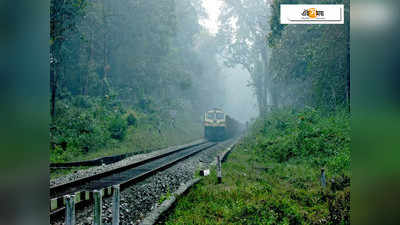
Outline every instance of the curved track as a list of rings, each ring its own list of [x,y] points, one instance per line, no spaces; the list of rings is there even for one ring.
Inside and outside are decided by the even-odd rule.
[[[88,177],[61,185],[55,186],[50,188],[50,219],[57,217],[64,212],[63,196],[69,194],[77,193],[80,197],[76,207],[92,202],[92,190],[104,190],[104,196],[111,195],[108,191],[112,185],[119,184],[122,190],[123,189],[134,183],[138,182],[150,176],[158,171],[164,170],[172,165],[193,155],[216,145],[218,143],[207,142],[204,142],[188,146],[166,153],[138,162]],[[52,200],[57,202],[56,207],[52,207]]]

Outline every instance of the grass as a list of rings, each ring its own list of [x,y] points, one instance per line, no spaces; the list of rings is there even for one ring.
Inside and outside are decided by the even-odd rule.
[[[214,169],[209,177],[205,178],[192,188],[186,196],[180,198],[174,210],[166,217],[160,222],[167,224],[350,224],[349,218],[350,208],[350,169],[347,165],[350,153],[348,148],[349,140],[348,117],[339,114],[331,116],[317,116],[314,121],[306,125],[301,123],[308,120],[315,112],[279,114],[256,122],[250,135],[245,138],[233,151],[229,156],[227,162],[223,164],[223,184],[217,184],[217,177]],[[320,183],[320,175],[321,163],[325,167],[327,179],[335,178],[335,185],[330,184],[324,190]],[[283,150],[285,158],[277,152],[283,146],[292,146],[292,150]],[[320,150],[316,151],[320,146],[333,148],[327,152]],[[298,140],[299,135],[311,139],[306,142]],[[298,136],[293,137],[293,133],[297,128]],[[320,135],[311,135],[317,129]],[[322,126],[332,126],[321,131]],[[265,142],[273,142],[266,147]],[[264,128],[268,128],[269,132],[265,132]],[[296,143],[288,143],[296,139]],[[327,135],[328,139],[320,138]],[[322,145],[322,140],[327,145]]]
[[[89,168],[90,167],[83,166],[79,166],[81,167],[75,167],[66,169],[62,169],[52,170],[50,172],[50,179],[54,179],[65,175],[67,174],[74,173],[76,171]]]
[[[199,139],[202,135],[202,125],[199,118],[194,118],[190,110],[181,110],[174,116],[176,121],[173,125],[173,117],[168,110],[160,110],[161,106],[157,106],[153,103],[140,104],[133,107],[123,106],[122,103],[113,96],[106,98],[82,96],[77,96],[63,99],[57,102],[57,113],[52,119],[50,126],[50,162],[66,162],[95,159],[95,158],[131,152],[136,153],[141,153],[150,151],[168,146],[186,143],[193,140]]]
[[[201,124],[186,124],[181,121],[175,128],[171,127],[165,127],[161,129],[161,133],[152,127],[144,125],[138,128],[130,127],[127,132],[126,138],[122,142],[116,141],[109,143],[107,147],[85,154],[79,154],[71,158],[71,161],[89,160],[101,157],[134,152],[141,153],[145,153],[170,146],[183,144],[202,138],[202,133]]]
[[[202,129],[201,124],[191,123],[184,121],[177,121],[176,127],[162,127],[160,132],[152,126],[144,124],[137,127],[129,127],[125,139],[122,141],[113,140],[104,147],[95,151],[91,151],[84,154],[80,151],[72,152],[74,151],[66,152],[67,156],[63,157],[67,159],[62,162],[67,162],[87,160],[95,159],[101,157],[121,154],[133,152],[141,153],[145,153],[165,147],[187,143],[202,138]]]
[[[84,154],[80,151],[75,151],[65,152],[65,158],[68,159],[63,162],[79,161],[95,159],[101,157],[122,154],[133,152],[140,154],[141,153],[146,153],[171,146],[183,144],[202,138],[202,127],[200,123],[191,122],[186,120],[177,120],[175,127],[167,126],[161,127],[161,133],[151,125],[142,124],[137,127],[129,127],[125,138],[122,142],[114,140],[105,147],[102,148],[95,151],[88,152]],[[73,169],[50,171],[50,178],[53,179],[70,173],[83,168],[75,168]]]
[[[159,200],[158,203],[159,204],[161,205],[165,200],[169,200],[173,195],[169,190],[169,188],[167,192],[167,193],[162,195]]]

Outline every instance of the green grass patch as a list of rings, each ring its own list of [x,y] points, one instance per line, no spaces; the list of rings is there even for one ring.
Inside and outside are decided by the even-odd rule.
[[[50,179],[54,179],[65,175],[67,174],[76,172],[76,171],[89,168],[90,167],[83,166],[79,166],[81,167],[75,167],[66,169],[62,169],[52,170],[50,172]]]
[[[323,115],[313,109],[309,109],[301,112],[276,112],[256,122],[250,133],[233,151],[229,156],[227,162],[223,164],[223,183],[218,185],[215,170],[192,188],[186,196],[180,198],[173,212],[161,221],[167,224],[350,224],[349,218],[350,208],[350,183],[349,116],[345,113],[338,113],[334,115]],[[334,188],[330,183],[326,189],[322,188],[320,182],[320,170],[322,166],[326,169],[327,180],[335,179]]]
[[[106,98],[99,98],[83,96],[65,98],[57,102],[57,108],[56,115],[50,125],[50,163],[90,160],[102,157],[130,153],[145,153],[171,146],[183,144],[200,139],[203,135],[203,128],[200,119],[193,119],[193,113],[181,109],[177,112],[175,120],[167,111],[157,108],[154,104],[146,103],[130,107],[124,106],[113,95]],[[73,169],[54,171],[50,171],[50,177],[55,178],[73,172],[80,168],[73,168]]]
[[[182,122],[178,122],[175,128],[173,127],[166,127],[161,129],[161,133],[157,130],[150,126],[136,127],[129,127],[125,139],[122,141],[111,141],[106,146],[94,151],[83,153],[80,151],[76,151],[69,149],[61,153],[58,160],[55,162],[65,162],[89,160],[101,157],[122,154],[134,152],[138,154],[145,153],[171,146],[187,143],[198,139],[202,137],[202,130],[200,125],[194,124],[190,124]],[[72,169],[69,169],[53,171],[50,172],[50,178],[53,179],[73,172],[82,168],[76,168]]]
[[[152,151],[170,146],[184,144],[201,138],[202,134],[201,125],[191,124],[191,128],[178,125],[174,128],[172,127],[161,127],[161,133],[155,128],[149,125],[144,125],[140,127],[132,127],[128,129],[125,139],[122,141],[110,141],[107,146],[95,151],[89,152],[85,154],[81,154],[71,155],[68,161],[75,161],[95,159],[101,157],[133,152],[140,153],[147,153]]]
[[[166,111],[158,111],[154,109],[140,109],[123,107],[119,102],[111,99],[103,99],[84,97],[76,97],[71,100],[59,101],[57,115],[51,125],[50,134],[50,142],[51,146],[50,155],[50,162],[66,162],[88,160],[106,156],[128,153],[144,153],[169,146],[183,144],[201,138],[203,130],[201,121],[193,119],[190,114],[183,112],[177,114],[176,122]]]
[[[169,188],[167,192],[168,193],[163,194],[160,198],[158,202],[160,205],[166,200],[169,200],[173,195],[169,190]]]

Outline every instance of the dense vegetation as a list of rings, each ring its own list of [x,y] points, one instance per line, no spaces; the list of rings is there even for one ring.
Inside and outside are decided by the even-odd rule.
[[[225,98],[221,80],[219,58],[223,58],[227,66],[242,65],[251,75],[251,81],[261,115],[269,113],[271,109],[286,107],[301,108],[308,106],[331,111],[350,106],[349,51],[349,18],[344,25],[296,25],[286,26],[280,24],[279,5],[285,3],[315,3],[315,0],[298,0],[294,1],[280,0],[269,1],[261,0],[224,0],[219,20],[220,28],[216,36],[211,35],[198,23],[205,15],[201,0],[168,0],[159,2],[142,0],[52,0],[50,12],[50,70],[51,140],[51,156],[61,159],[60,155],[75,152],[89,153],[105,147],[114,140],[123,141],[129,126],[141,130],[134,124],[143,118],[142,124],[149,120],[153,129],[161,131],[183,114],[190,115],[186,120],[200,122],[201,112],[224,103]],[[330,0],[324,3],[344,3],[348,9],[348,0]]]
[[[307,4],[321,2],[316,0],[225,0],[221,9],[219,32],[213,37],[198,24],[204,15],[200,0],[51,0],[50,71],[51,112],[50,139],[51,161],[68,161],[130,151],[143,151],[194,139],[201,135],[201,114],[207,109],[225,102],[219,63],[222,58],[226,66],[242,65],[251,75],[251,82],[258,105],[260,116],[223,166],[224,184],[216,184],[215,173],[204,179],[185,197],[179,201],[176,209],[165,221],[169,224],[349,224],[350,196],[350,137],[349,0],[328,0],[323,3],[346,4],[345,25],[280,25],[280,4],[291,3]],[[323,188],[320,183],[321,168],[325,169],[329,187]]]
[[[175,209],[165,220],[165,224],[350,224],[350,121],[349,114],[345,112],[329,115],[324,114],[314,109],[310,108],[299,112],[288,110],[280,110],[273,113],[268,117],[257,120],[250,132],[234,149],[223,166],[223,183],[218,185],[215,171],[194,187],[187,195],[179,200]],[[325,168],[327,187],[323,188],[320,181],[321,173],[320,168]]]
[[[346,17],[344,25],[280,25],[280,4],[301,4],[320,3],[314,0],[298,0],[294,1],[282,0],[267,1],[261,0],[225,0],[220,16],[221,28],[218,37],[221,52],[227,65],[241,64],[252,75],[252,85],[257,98],[260,116],[253,124],[251,130],[234,150],[223,168],[224,180],[223,184],[217,184],[215,172],[204,179],[190,191],[188,195],[180,199],[172,214],[163,219],[166,224],[350,224],[350,109],[349,26],[349,0],[328,0],[323,3],[345,4]],[[327,188],[321,185],[321,169],[326,172]]]
[[[151,112],[146,112],[140,111],[140,107],[136,110],[127,108],[117,104],[109,104],[112,100],[106,99],[102,101],[97,99],[92,99],[93,103],[86,98],[73,98],[74,101],[80,101],[77,103],[63,100],[58,102],[57,106],[59,110],[58,114],[51,132],[52,140],[56,143],[50,157],[50,161],[57,162],[92,159],[99,157],[130,152],[143,153],[171,145],[182,144],[202,137],[202,128],[199,121],[194,121],[190,112],[179,112],[176,119],[171,119],[169,114],[164,115],[157,111]],[[78,103],[80,106],[73,105]]]
[[[221,103],[225,93],[221,89],[219,70],[216,55],[215,38],[199,25],[199,19],[205,16],[199,0],[174,0],[158,1],[136,0],[51,0],[50,19],[50,92],[51,96],[50,105],[52,122],[50,126],[51,160],[65,161],[84,155],[94,153],[114,145],[137,133],[153,136],[159,133],[168,135],[167,129],[175,129],[175,136],[187,136],[179,130],[200,130],[202,112]],[[199,131],[192,134],[191,139],[200,137]],[[144,142],[144,140],[132,140],[132,142]],[[150,129],[158,132],[146,132]]]
[[[284,107],[301,108],[309,106],[334,110],[339,107],[350,107],[350,81],[349,58],[350,54],[349,47],[349,13],[345,13],[345,25],[280,25],[280,4],[320,4],[320,1],[312,0],[276,0],[272,1],[258,0],[225,0],[220,16],[221,30],[218,34],[219,43],[228,65],[241,64],[252,75],[252,83],[258,102],[260,113],[266,113],[272,108],[280,108]],[[323,4],[345,4],[346,12],[349,9],[349,0],[326,0]]]

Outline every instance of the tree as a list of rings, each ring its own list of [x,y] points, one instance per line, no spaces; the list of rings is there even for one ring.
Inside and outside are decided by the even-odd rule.
[[[76,26],[79,20],[83,17],[85,8],[87,4],[85,0],[51,0],[50,5],[50,57],[51,57],[50,61],[51,65],[50,70],[50,79],[51,101],[51,113],[52,119],[55,115],[55,105],[57,94],[58,84],[60,77],[60,66],[62,66],[66,56],[65,57],[64,53],[67,47],[63,45],[66,42],[68,33],[76,31]]]
[[[270,29],[268,22],[268,18],[270,13],[270,6],[267,0],[247,0],[243,1],[235,0],[227,0],[222,8],[220,17],[221,27],[219,35],[218,33],[220,44],[224,47],[220,50],[225,57],[227,66],[233,66],[240,63],[251,75],[253,82],[252,82],[258,101],[259,110],[261,114],[266,112],[272,103],[272,99],[270,95],[273,89],[270,82],[271,78],[268,69],[268,62],[270,51],[266,44],[267,40],[267,35]]]
[[[269,1],[263,0],[226,0],[220,18],[221,26],[219,40],[223,47],[221,51],[225,57],[227,65],[232,66],[236,64],[241,64],[249,71],[261,114],[267,112],[272,107],[280,107],[289,105],[293,107],[303,107],[307,105],[333,110],[337,107],[350,104],[349,49],[349,16],[346,12],[346,23],[342,25],[310,25],[306,26],[296,25],[287,26],[280,24],[280,5],[287,3],[311,4],[318,2],[313,0],[300,0],[296,1],[280,0]],[[344,3],[348,12],[349,6],[348,1],[338,0],[331,0],[326,3],[338,4]]]

